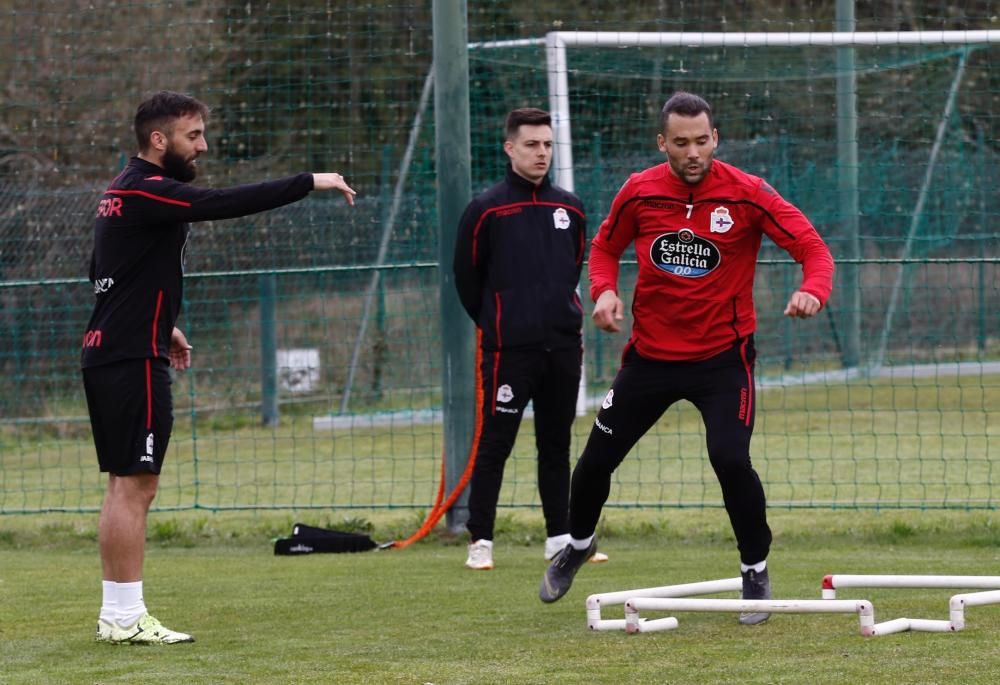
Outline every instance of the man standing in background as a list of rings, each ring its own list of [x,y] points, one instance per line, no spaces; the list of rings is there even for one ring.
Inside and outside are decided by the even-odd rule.
[[[583,204],[577,196],[549,182],[548,173],[552,158],[553,135],[549,113],[535,108],[520,108],[507,115],[503,148],[509,159],[504,180],[472,199],[460,221],[454,259],[454,275],[460,300],[478,329],[477,392],[479,403],[471,457],[475,459],[471,482],[467,528],[470,534],[466,567],[476,570],[492,570],[494,525],[505,463],[511,453],[526,405],[532,400],[538,461],[537,480],[546,528],[545,559],[550,559],[568,543],[569,451],[582,363],[582,306],[577,291],[585,247],[586,221]]]

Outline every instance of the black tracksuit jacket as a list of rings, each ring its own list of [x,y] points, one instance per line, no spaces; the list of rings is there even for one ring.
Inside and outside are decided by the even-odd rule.
[[[582,333],[582,305],[576,290],[580,277],[586,237],[586,219],[582,203],[576,195],[550,183],[548,176],[537,186],[515,173],[508,163],[504,180],[486,190],[471,201],[460,220],[453,265],[457,291],[462,304],[481,332],[481,348],[490,351],[513,349],[559,349],[580,346]]]
[[[96,303],[82,343],[82,368],[88,368],[128,359],[159,358],[167,360],[172,330],[181,310],[184,257],[190,222],[240,217],[285,205],[305,197],[313,188],[312,174],[304,173],[272,181],[221,189],[198,188],[165,176],[163,168],[138,158],[132,158],[118,177],[113,180],[98,204],[95,226],[95,239],[89,277],[94,286]]]

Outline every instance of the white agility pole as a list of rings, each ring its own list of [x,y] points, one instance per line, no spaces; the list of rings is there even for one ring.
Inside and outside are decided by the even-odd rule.
[[[884,622],[875,624],[872,628],[870,636],[874,637],[909,631],[932,632],[953,632],[952,621],[944,620],[916,619],[900,618]]]
[[[955,595],[950,599],[950,622],[954,631],[959,631],[964,629],[965,625],[964,608],[968,606],[980,606],[996,604],[1000,604],[1000,590],[994,590],[990,591]]]
[[[895,575],[833,575],[824,576],[822,587],[823,601],[835,601],[837,588],[853,587],[880,588],[1000,588],[1000,581],[1000,576]],[[985,592],[958,594],[951,597],[949,603],[949,620],[939,620],[900,618],[873,625],[869,636],[880,636],[909,631],[934,632],[958,632],[965,628],[965,607],[1000,604],[1000,589],[994,589]]]
[[[960,594],[952,596],[949,603],[950,615],[950,620],[934,620],[901,618],[875,624],[871,633],[872,637],[908,631],[937,632],[955,632],[962,631],[965,627],[965,608],[969,606],[979,606],[1000,604],[1000,590],[993,590],[984,592]]]
[[[593,594],[587,598],[586,603],[588,628],[595,631],[626,630],[626,623],[625,619],[604,619],[601,615],[601,607],[624,604],[629,600],[635,598],[673,598],[742,590],[742,578],[731,578],[623,591]],[[668,628],[662,629],[676,628],[676,619],[669,619],[674,624]],[[658,619],[666,622],[668,619]]]
[[[835,599],[837,588],[967,588],[1000,589],[1000,576],[923,575],[865,575],[831,574],[824,576],[822,584],[822,598],[827,599]]]
[[[675,628],[677,624],[676,618],[648,620],[643,621],[637,613],[641,610],[758,613],[854,613],[858,615],[860,631],[863,636],[870,636],[875,625],[873,605],[868,600],[741,600],[676,598],[633,598],[625,603],[626,633],[653,632]]]

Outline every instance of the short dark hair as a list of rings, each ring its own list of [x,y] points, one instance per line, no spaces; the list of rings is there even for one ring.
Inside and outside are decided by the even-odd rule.
[[[540,125],[551,126],[551,115],[546,111],[536,108],[519,108],[511,111],[507,117],[505,127],[505,140],[511,140],[516,137],[520,127],[524,125]]]
[[[673,94],[664,105],[661,112],[661,129],[665,129],[670,114],[676,114],[687,117],[695,117],[702,113],[707,114],[709,127],[715,128],[712,109],[708,102],[701,97],[687,92],[680,91]]]
[[[143,102],[138,106],[134,120],[134,128],[140,152],[148,149],[152,132],[168,126],[172,120],[191,115],[200,114],[204,119],[208,117],[209,109],[205,104],[191,96],[171,91],[160,91]]]

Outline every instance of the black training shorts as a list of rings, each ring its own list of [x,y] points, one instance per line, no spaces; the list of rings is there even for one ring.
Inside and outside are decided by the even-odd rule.
[[[118,475],[145,473],[159,474],[170,437],[173,422],[170,373],[167,359],[133,359],[83,369],[83,380],[100,470]]]

